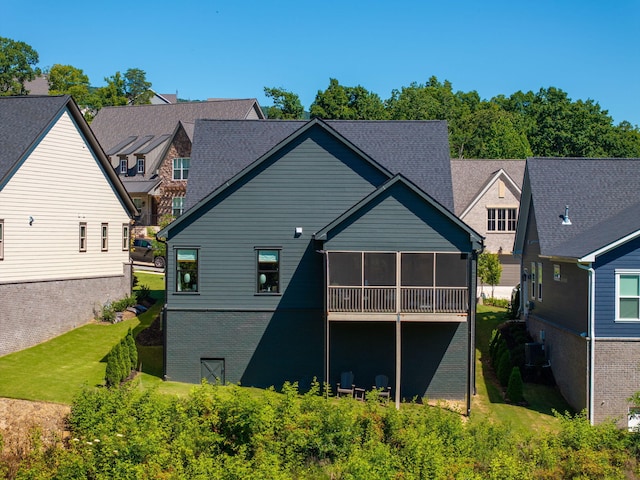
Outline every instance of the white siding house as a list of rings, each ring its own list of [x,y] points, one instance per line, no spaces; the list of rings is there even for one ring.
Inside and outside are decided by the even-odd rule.
[[[30,97],[0,97],[0,262],[0,355],[22,349],[62,333],[90,320],[105,302],[119,299],[131,293],[131,270],[128,245],[130,219],[136,213],[133,204],[72,99],[68,96],[54,97]]]

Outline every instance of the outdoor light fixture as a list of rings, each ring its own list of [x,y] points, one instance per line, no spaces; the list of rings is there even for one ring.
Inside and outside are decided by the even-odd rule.
[[[296,238],[301,236],[303,232],[303,228],[301,227],[296,227],[295,230],[295,234]]]

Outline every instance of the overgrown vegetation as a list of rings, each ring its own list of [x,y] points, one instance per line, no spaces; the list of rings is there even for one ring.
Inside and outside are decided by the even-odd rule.
[[[525,435],[504,425],[482,420],[465,420],[459,415],[441,408],[409,404],[398,410],[371,397],[366,402],[322,396],[317,382],[307,394],[298,395],[295,385],[285,385],[281,394],[238,387],[202,385],[194,388],[188,397],[180,398],[134,388],[86,389],[74,401],[69,421],[72,436],[64,442],[50,447],[34,444],[19,465],[17,478],[244,479],[370,479],[504,479],[629,478],[639,473],[636,452],[638,436],[619,430],[609,423],[592,428],[584,416],[557,415],[560,427],[557,435],[549,435],[536,431]]]

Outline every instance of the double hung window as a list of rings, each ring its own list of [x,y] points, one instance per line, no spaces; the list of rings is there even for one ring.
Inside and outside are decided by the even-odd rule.
[[[616,320],[621,321],[640,321],[640,271],[631,271],[619,270],[615,272],[616,278]]]
[[[515,232],[516,228],[517,214],[517,208],[488,208],[487,213],[487,230],[494,232]]]

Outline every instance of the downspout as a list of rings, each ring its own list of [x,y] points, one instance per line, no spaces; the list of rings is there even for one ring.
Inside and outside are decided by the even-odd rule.
[[[594,425],[594,396],[595,374],[594,370],[595,358],[595,271],[592,267],[592,263],[585,265],[577,262],[578,267],[588,272],[589,276],[589,287],[588,324],[588,331],[587,340],[589,343],[589,350],[587,359],[588,369],[588,392],[587,396],[588,408],[588,416],[591,425]]]
[[[168,292],[169,292],[168,285],[169,270],[168,267],[168,245],[166,239],[161,238],[156,235],[155,238],[158,242],[166,244],[165,245],[165,303],[162,309],[161,316],[161,324],[163,335],[163,374],[162,379],[165,381],[169,380],[167,373],[167,314]]]

